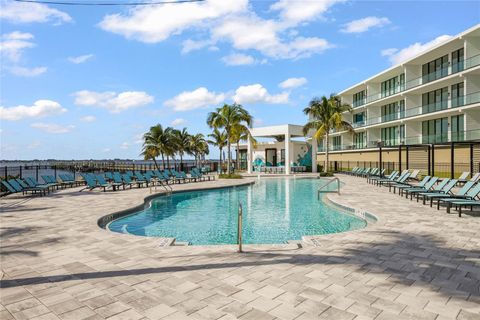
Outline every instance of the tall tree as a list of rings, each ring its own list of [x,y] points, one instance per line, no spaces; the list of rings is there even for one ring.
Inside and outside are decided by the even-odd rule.
[[[205,139],[204,135],[200,133],[193,135],[190,136],[189,150],[194,156],[197,167],[200,167],[200,159],[205,155],[209,153],[208,143]]]
[[[190,144],[191,136],[188,132],[186,127],[181,130],[176,130],[174,131],[175,139],[176,151],[178,154],[180,158],[180,170],[183,170],[183,156],[190,153]]]
[[[175,129],[171,127],[167,127],[164,131],[165,139],[164,137],[165,142],[164,151],[167,161],[167,167],[170,168],[170,158],[174,159],[174,157],[176,150],[176,138]]]
[[[236,143],[236,163],[237,169],[240,169],[239,157],[240,151],[240,141],[248,141],[249,137],[251,139],[253,144],[256,145],[256,141],[252,135],[251,137],[250,131],[247,126],[243,125],[242,123],[238,123],[232,127],[232,133],[231,137],[232,143]]]
[[[222,152],[223,148],[227,145],[227,136],[224,130],[220,131],[218,128],[214,128],[213,133],[212,133],[207,136],[211,138],[212,139],[207,140],[208,143],[219,148],[220,155],[219,159],[220,163],[220,169],[222,166]]]
[[[158,166],[155,159],[157,157],[160,155],[162,159],[162,164],[165,168],[164,156],[168,147],[168,139],[164,129],[160,124],[156,125],[151,127],[148,132],[144,134],[143,139],[144,137],[143,149],[142,154],[146,157],[154,159],[156,165],[158,170]]]
[[[343,120],[343,113],[347,111],[352,111],[352,107],[348,104],[342,103],[339,97],[331,93],[330,97],[323,96],[320,98],[315,98],[310,101],[308,106],[302,111],[309,117],[309,121],[304,125],[303,130],[304,135],[307,135],[310,130],[314,130],[313,137],[318,141],[324,138],[325,144],[325,153],[324,172],[328,172],[329,154],[329,139],[328,134],[334,129],[342,129],[353,133],[353,128],[349,122]]]
[[[243,124],[251,127],[253,121],[253,117],[239,104],[227,105],[229,104],[224,104],[223,106],[218,108],[213,112],[209,112],[207,119],[207,123],[211,128],[224,129],[227,136],[227,173],[230,174],[231,172],[231,145],[232,141],[233,127],[238,124]]]

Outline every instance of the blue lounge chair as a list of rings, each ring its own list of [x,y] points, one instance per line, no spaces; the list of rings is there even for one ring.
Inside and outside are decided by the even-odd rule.
[[[133,182],[128,174],[125,174],[122,176],[125,183],[128,184],[137,184],[138,189],[139,188],[146,184],[146,181],[141,181],[135,180],[137,181]]]
[[[32,177],[26,177],[25,180],[29,187],[35,188],[36,187],[44,188],[45,187],[49,189],[49,192],[51,188],[52,190],[57,186],[56,184],[52,184],[46,183],[42,184],[38,183],[36,179]]]
[[[33,188],[29,187],[27,188],[23,188],[15,179],[11,179],[7,181],[17,192],[22,192],[22,194],[24,194],[30,192],[33,194],[34,193],[36,194],[37,192],[41,194],[46,194],[46,192],[44,188]]]
[[[9,184],[8,183],[7,181],[1,180],[2,185],[7,189],[8,193],[14,194],[15,193],[20,192],[18,191]]]
[[[454,199],[465,199],[469,190],[473,187],[475,183],[471,181],[469,181],[463,185],[461,189],[456,192],[458,193],[452,194],[446,194],[442,196],[437,197],[437,210],[441,209],[440,208],[441,203],[444,199],[446,204],[448,202]]]
[[[452,198],[443,198],[438,200],[438,205],[441,201],[442,202],[447,205],[447,213],[450,213],[450,207],[451,209],[453,203],[457,202],[461,202],[458,200],[475,200],[475,199],[480,193],[480,184],[477,184],[469,189],[467,193],[463,196],[454,195]]]
[[[413,194],[416,194],[422,192],[426,192],[433,188],[434,186],[437,182],[439,178],[437,177],[433,177],[422,187],[415,187],[404,189],[402,190],[405,195],[405,196],[407,199],[410,194],[410,200],[413,200]],[[443,188],[444,184],[442,187]]]
[[[114,182],[108,183],[103,176],[104,175],[97,175],[96,177],[98,182],[100,186],[104,186],[111,187],[115,192],[122,184],[123,183],[118,183]]]
[[[19,183],[23,189],[30,189],[28,188],[36,189],[45,190],[45,194],[50,191],[48,186],[38,186],[40,185],[35,186],[31,186],[26,182],[21,179],[17,178],[18,179],[14,179]]]
[[[147,188],[149,184],[149,182],[146,177],[141,174],[140,172],[136,171],[133,173],[135,174],[134,176],[137,183],[142,183],[146,184]]]
[[[418,185],[414,185],[407,183],[392,184],[388,187],[392,188],[393,186],[393,190],[395,194],[397,188],[399,191],[400,196],[401,194],[401,190],[404,189],[415,187],[424,187],[427,182],[429,181],[430,177],[431,176],[425,176],[419,183]]]
[[[425,205],[427,199],[430,199],[430,208],[431,206],[432,208],[434,199],[439,198],[440,198],[446,195],[451,194],[451,190],[454,188],[457,183],[457,179],[444,179],[441,183],[437,185],[437,186],[434,190],[426,192],[417,193],[417,203],[420,197],[424,198],[423,199],[423,204]],[[437,190],[439,186],[443,186],[440,190]],[[448,181],[448,184],[443,182]]]

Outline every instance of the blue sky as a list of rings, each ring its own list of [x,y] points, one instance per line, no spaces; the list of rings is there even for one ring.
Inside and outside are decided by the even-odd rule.
[[[337,92],[476,24],[480,22],[480,6],[478,2],[452,1],[289,1],[208,0],[200,3],[145,7],[81,7],[29,4],[0,0],[1,37],[0,42],[1,65],[0,86],[1,159],[76,159],[139,158],[142,134],[152,125],[159,123],[165,126],[186,127],[192,133],[210,133],[205,121],[208,112],[225,102],[240,102],[254,115],[256,126],[288,123],[303,124],[306,119],[301,111],[312,97]],[[219,152],[212,147],[211,157],[217,157]]]

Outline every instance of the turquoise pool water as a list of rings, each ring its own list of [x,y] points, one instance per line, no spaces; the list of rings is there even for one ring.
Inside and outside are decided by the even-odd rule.
[[[139,212],[111,222],[108,227],[111,231],[151,237],[174,237],[177,241],[188,242],[194,245],[217,244],[236,244],[238,205],[240,201],[243,207],[243,235],[244,243],[261,244],[284,243],[289,240],[298,240],[304,235],[315,235],[340,232],[364,227],[366,223],[360,218],[343,212],[317,199],[317,189],[327,181],[318,179],[264,178],[252,185],[239,187],[178,193],[153,199],[150,206]]]

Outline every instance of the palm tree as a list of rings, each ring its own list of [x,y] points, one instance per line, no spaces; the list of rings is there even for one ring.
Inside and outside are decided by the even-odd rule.
[[[187,128],[183,128],[182,130],[176,130],[174,131],[176,152],[177,152],[180,158],[180,170],[183,170],[183,156],[186,154],[190,153],[190,145],[191,135],[187,132]]]
[[[142,154],[143,154],[145,158],[153,159],[158,170],[158,166],[155,158],[160,155],[162,159],[162,164],[165,168],[164,156],[167,150],[168,146],[168,142],[167,135],[165,131],[161,125],[157,123],[157,125],[151,127],[147,133],[145,133],[143,137],[144,139]]]
[[[176,138],[175,129],[171,127],[167,127],[164,131],[165,137],[164,153],[166,157],[167,161],[167,167],[170,168],[170,156],[173,160],[176,150]]]
[[[328,135],[331,130],[338,129],[348,130],[349,132],[353,132],[353,128],[350,123],[343,120],[342,112],[352,111],[352,107],[348,104],[342,103],[339,97],[333,94],[332,93],[328,99],[325,95],[320,98],[315,98],[310,101],[309,106],[302,111],[309,117],[309,121],[304,125],[303,130],[304,135],[307,135],[310,130],[315,130],[313,137],[318,141],[325,138],[325,155],[324,172],[328,172],[329,152],[329,139]]]
[[[226,131],[221,131],[217,128],[214,128],[213,133],[208,135],[211,139],[212,140],[207,140],[207,144],[208,143],[219,148],[220,156],[219,160],[220,164],[220,168],[222,165],[222,152],[223,148],[227,145],[227,136],[225,132]]]
[[[195,159],[196,166],[200,167],[199,166],[199,162],[202,157],[203,156],[209,153],[208,143],[205,139],[204,135],[200,133],[198,133],[198,134],[190,136],[189,151],[194,155]]]
[[[232,128],[232,134],[231,138],[232,142],[236,144],[236,161],[237,169],[240,169],[240,165],[238,157],[239,157],[240,149],[240,141],[246,141],[250,138],[253,144],[256,145],[256,141],[250,133],[249,128],[244,125],[240,123],[235,125]]]
[[[208,113],[207,124],[212,128],[224,128],[227,136],[227,173],[230,174],[231,172],[231,145],[232,141],[233,127],[238,124],[245,124],[250,127],[251,127],[253,121],[253,117],[239,104],[235,104],[231,105],[225,104],[223,106],[216,109],[216,111]]]

